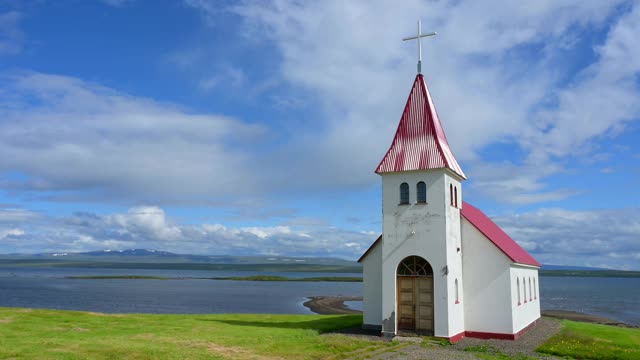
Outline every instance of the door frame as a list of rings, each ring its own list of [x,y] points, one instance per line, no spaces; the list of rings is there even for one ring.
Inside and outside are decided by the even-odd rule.
[[[430,333],[431,336],[435,331],[435,291],[433,271],[429,262],[425,259],[419,256],[414,255],[405,257],[398,265],[396,269],[396,290],[395,294],[396,322],[396,333],[401,330],[419,333]],[[427,330],[417,329],[418,323],[418,297],[417,292],[419,291],[416,278],[427,277],[431,279],[431,284],[432,294],[431,298],[432,318],[432,331]],[[400,328],[400,285],[400,278],[412,278],[412,288],[413,294],[412,298],[413,306],[413,315],[414,317],[412,329]]]

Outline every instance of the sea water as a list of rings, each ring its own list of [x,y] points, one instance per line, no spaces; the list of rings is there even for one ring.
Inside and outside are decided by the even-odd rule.
[[[186,270],[51,268],[0,268],[0,306],[60,309],[116,313],[292,313],[303,314],[311,312],[302,305],[310,296],[362,296],[362,282],[275,282],[192,279],[174,280],[73,279],[66,276],[116,275],[134,275],[195,278],[264,275],[272,275],[299,278],[303,277],[338,276],[352,277],[360,274],[345,273],[267,272]],[[577,311],[597,315],[640,326],[640,278],[542,277],[540,279],[540,295],[542,309]],[[362,309],[362,302],[347,302],[347,306],[358,310]]]

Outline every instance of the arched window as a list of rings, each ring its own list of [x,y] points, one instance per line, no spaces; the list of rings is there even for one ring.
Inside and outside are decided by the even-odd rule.
[[[455,200],[454,205],[457,209],[458,206],[458,198],[457,191],[457,187],[458,186],[454,187],[454,198]]]
[[[459,289],[458,280],[456,277],[455,282],[455,304],[459,304]]]
[[[517,291],[518,305],[521,305],[520,290],[520,285],[519,278],[517,278]]]
[[[531,277],[529,277],[529,301],[532,301],[532,288]]]
[[[537,299],[537,292],[536,279],[535,276],[533,280],[534,294],[534,299]]]
[[[409,185],[406,183],[402,183],[400,186],[400,204],[409,204]]]
[[[527,303],[526,280],[523,276],[522,288],[523,286],[523,303]]]
[[[397,276],[428,276],[433,275],[433,271],[429,263],[424,259],[418,256],[409,256],[403,260],[398,266],[397,271]]]
[[[450,184],[450,205],[453,206],[454,204],[453,190],[453,186],[454,185]]]
[[[425,203],[427,202],[426,197],[426,186],[425,182],[421,181],[417,183],[417,203]]]

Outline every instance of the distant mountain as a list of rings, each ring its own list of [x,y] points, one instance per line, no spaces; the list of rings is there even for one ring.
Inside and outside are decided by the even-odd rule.
[[[361,273],[363,267],[358,262],[334,258],[316,257],[255,256],[203,255],[178,254],[166,251],[143,249],[129,249],[127,250],[107,250],[75,253],[67,252],[36,254],[24,254],[0,255],[0,267],[56,267],[89,268],[135,269],[214,270],[241,271],[265,271],[272,272],[285,271],[308,272]]]
[[[75,255],[98,256],[154,256],[176,256],[177,254],[170,252],[157,250],[139,249],[128,249],[124,250],[105,250],[86,252],[75,253]]]
[[[604,271],[609,270],[611,269],[601,268],[590,267],[578,266],[569,266],[557,265],[543,264],[541,268],[541,270],[546,271]]]
[[[9,259],[20,259],[25,260],[30,259],[43,261],[50,260],[72,262],[97,262],[101,263],[108,262],[131,263],[159,263],[212,264],[237,265],[267,264],[272,265],[282,264],[287,265],[312,265],[354,267],[361,267],[358,262],[336,258],[318,257],[263,256],[204,255],[180,254],[167,251],[150,249],[127,249],[125,250],[103,250],[84,252],[66,252],[31,254],[22,254],[0,255],[0,258]]]

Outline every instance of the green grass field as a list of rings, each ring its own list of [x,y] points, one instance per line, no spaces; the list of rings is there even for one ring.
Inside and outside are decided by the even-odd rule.
[[[196,315],[105,314],[85,312],[10,308],[0,308],[0,359],[243,359],[264,360],[287,359],[342,359],[351,357],[366,358],[375,353],[398,351],[404,344],[376,341],[330,333],[338,329],[359,326],[362,321],[361,315],[266,315],[244,314]],[[538,352],[570,358],[623,360],[640,359],[640,329],[564,321],[562,330],[537,349]],[[511,359],[528,360],[533,358],[523,355],[511,356],[500,352],[490,345],[465,348],[482,359],[501,360]]]
[[[228,315],[114,315],[84,312],[6,308],[0,308],[0,359],[215,359],[340,359],[350,352],[366,348],[373,350],[390,344],[327,333],[337,329],[358,326],[363,321],[360,315],[323,316],[319,315],[252,315],[248,314]]]
[[[640,329],[575,322],[566,320],[562,322],[562,330],[537,349],[538,352],[560,356],[582,359],[596,359],[635,360],[640,359]]]

